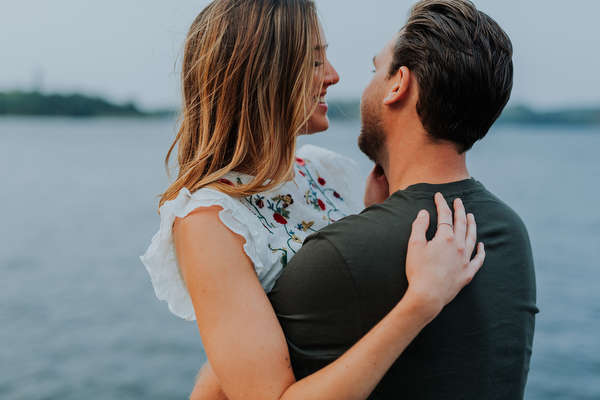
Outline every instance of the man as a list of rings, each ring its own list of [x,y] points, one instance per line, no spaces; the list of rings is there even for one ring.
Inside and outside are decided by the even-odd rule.
[[[478,140],[483,138],[508,101],[512,87],[512,45],[504,30],[467,0],[424,0],[414,5],[407,23],[374,59],[375,73],[362,98],[361,107],[363,126],[358,145],[377,165],[369,179],[366,198],[377,198],[382,191],[391,194],[385,202],[371,206],[360,214],[346,218],[309,237],[302,248],[289,263],[269,296],[287,338],[294,372],[298,380],[332,362],[363,336],[397,304],[408,286],[404,269],[407,245],[412,223],[420,209],[427,209],[433,219],[428,232],[429,239],[436,231],[434,195],[439,190],[449,202],[458,196],[477,221],[478,240],[486,245],[486,257],[483,268],[459,294],[419,335],[394,364],[371,395],[371,399],[522,399],[529,366],[534,327],[535,303],[535,279],[529,239],[523,223],[514,212],[469,175],[466,165],[466,152]]]

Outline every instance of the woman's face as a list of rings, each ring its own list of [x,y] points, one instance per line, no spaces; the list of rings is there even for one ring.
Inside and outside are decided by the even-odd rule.
[[[327,115],[328,107],[325,97],[328,87],[339,82],[339,76],[336,71],[326,57],[326,46],[322,47],[318,46],[315,50],[314,87],[314,93],[312,99],[312,103],[308,106],[312,109],[316,106],[313,113],[307,122],[306,134],[311,134],[327,130],[329,126],[329,120]],[[321,38],[324,38],[324,33],[321,24],[319,24]],[[326,43],[322,39],[319,43]],[[321,86],[321,79],[323,79],[323,83]]]

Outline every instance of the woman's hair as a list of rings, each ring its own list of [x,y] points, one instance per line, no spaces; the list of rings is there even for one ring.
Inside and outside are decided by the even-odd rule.
[[[160,204],[175,198],[183,187],[193,192],[202,187],[210,186],[232,196],[245,196],[275,187],[284,181],[291,173],[296,146],[296,137],[304,129],[312,111],[311,100],[314,95],[314,52],[316,47],[321,46],[316,8],[312,0],[215,0],[200,13],[192,25],[186,39],[183,58],[182,77],[183,106],[179,131],[166,157],[167,169],[172,151],[177,147],[178,177],[162,196]],[[236,187],[218,181],[231,170],[255,176],[250,183]]]

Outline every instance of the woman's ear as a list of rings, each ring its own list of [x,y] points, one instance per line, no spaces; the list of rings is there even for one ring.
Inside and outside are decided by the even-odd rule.
[[[390,79],[391,85],[388,86],[389,90],[387,96],[384,98],[383,103],[385,105],[390,105],[405,98],[409,91],[410,83],[410,71],[407,67],[403,66],[398,69],[396,74]]]

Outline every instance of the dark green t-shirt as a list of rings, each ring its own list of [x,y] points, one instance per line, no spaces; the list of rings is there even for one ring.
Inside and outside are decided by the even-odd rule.
[[[287,339],[294,371],[298,379],[317,371],[336,359],[363,336],[394,307],[406,291],[405,259],[412,223],[420,209],[427,209],[432,217],[427,237],[432,238],[436,231],[437,213],[433,199],[436,192],[441,192],[450,205],[456,196],[461,198],[467,211],[475,215],[479,240],[485,244],[486,258],[483,266],[468,286],[426,327],[393,365],[372,394],[370,399],[468,399],[477,400],[492,399],[505,400],[522,399],[530,361],[534,328],[534,317],[537,312],[534,267],[527,230],[518,215],[475,180],[470,179],[441,185],[418,184],[395,193],[384,203],[370,207],[358,215],[347,217],[307,238],[303,247],[288,264],[269,296]]]

